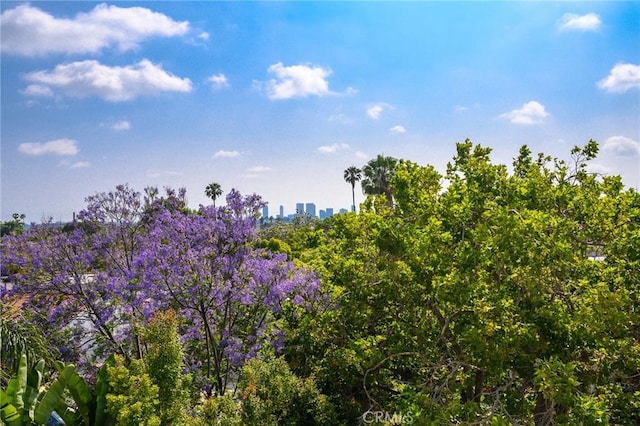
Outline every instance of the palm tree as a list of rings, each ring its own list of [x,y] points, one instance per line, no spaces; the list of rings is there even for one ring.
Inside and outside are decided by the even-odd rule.
[[[352,188],[352,196],[353,202],[352,207],[352,211],[356,211],[355,204],[355,183],[361,180],[362,174],[362,170],[354,166],[349,166],[344,172],[344,178],[346,182],[351,184]]]
[[[205,195],[213,200],[213,206],[215,209],[215,203],[216,199],[222,195],[222,190],[220,184],[213,182],[208,185],[205,189]]]
[[[374,159],[370,160],[362,169],[364,177],[361,182],[363,193],[367,195],[372,195],[385,194],[389,206],[393,207],[393,192],[391,188],[391,179],[395,170],[398,160],[388,156],[379,155]]]

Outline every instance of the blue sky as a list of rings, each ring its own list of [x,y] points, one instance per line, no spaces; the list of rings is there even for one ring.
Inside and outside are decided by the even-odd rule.
[[[85,206],[84,197],[126,183],[139,190],[147,186],[186,187],[190,206],[208,203],[203,190],[209,182],[219,182],[226,194],[233,187],[244,193],[258,193],[269,203],[271,215],[282,205],[292,214],[296,202],[316,202],[317,209],[350,207],[352,191],[341,175],[349,165],[361,166],[379,153],[435,166],[442,172],[455,152],[455,143],[467,138],[493,148],[493,161],[509,165],[523,143],[538,152],[566,158],[572,146],[594,139],[600,143],[600,154],[591,167],[594,172],[621,175],[628,186],[640,188],[640,2],[292,2],[133,2],[107,3],[46,1],[26,3],[2,1],[1,30],[1,186],[1,220],[8,220],[13,212],[26,213],[28,221],[67,220]]]

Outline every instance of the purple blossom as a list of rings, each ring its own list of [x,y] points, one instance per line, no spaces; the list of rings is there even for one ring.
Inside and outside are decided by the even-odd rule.
[[[122,184],[112,192],[97,194],[87,198],[87,206],[69,232],[38,225],[18,237],[8,236],[2,241],[2,254],[6,263],[20,268],[15,277],[16,291],[28,297],[31,309],[42,310],[56,327],[73,329],[71,345],[82,349],[90,341],[108,351],[133,352],[125,345],[131,338],[134,324],[148,319],[160,310],[172,307],[178,311],[182,319],[181,338],[189,355],[187,365],[199,369],[219,393],[225,389],[228,369],[239,368],[268,343],[281,351],[285,336],[276,325],[283,306],[292,305],[309,308],[326,296],[320,294],[319,280],[311,270],[297,268],[282,255],[255,248],[257,213],[264,204],[258,195],[243,196],[233,189],[228,195],[226,207],[201,207],[196,214],[183,210],[185,193],[166,190],[166,197],[159,197],[157,189],[148,187],[142,194]]]

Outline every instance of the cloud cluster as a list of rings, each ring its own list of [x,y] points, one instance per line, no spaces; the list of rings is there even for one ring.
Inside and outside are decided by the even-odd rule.
[[[239,151],[235,150],[220,150],[213,154],[213,158],[233,158],[238,157],[241,155]]]
[[[544,105],[543,105],[536,101],[529,101],[520,108],[501,114],[498,118],[503,118],[508,120],[514,124],[528,125],[539,124],[549,115],[546,111]]]
[[[623,156],[631,156],[640,155],[640,143],[630,138],[623,136],[614,136],[607,139],[602,150],[610,152],[616,155]]]
[[[18,150],[23,154],[37,156],[46,155],[69,156],[75,156],[79,151],[76,140],[63,138],[45,142],[33,142],[23,143],[18,146]]]
[[[608,92],[618,93],[622,93],[635,88],[640,88],[640,65],[636,65],[627,63],[619,63],[612,68],[608,76],[597,83],[599,88]]]
[[[0,18],[0,25],[2,29],[2,37],[0,45],[2,52],[26,56],[40,56],[48,54],[77,54],[98,53],[103,49],[114,46],[123,51],[137,48],[142,41],[154,37],[170,37],[183,35],[189,31],[189,22],[177,22],[163,14],[140,7],[123,8],[112,5],[100,4],[88,13],[79,13],[72,19],[57,18],[29,4],[25,4],[3,12]]]
[[[400,125],[395,125],[397,126],[394,126],[389,129],[390,133],[395,134],[401,134],[406,133],[406,129],[404,126]]]
[[[220,74],[210,76],[207,80],[214,88],[219,89],[230,86],[229,85],[228,80],[226,76],[224,74],[220,73]]]
[[[351,149],[349,145],[344,143],[338,144],[339,143],[335,143],[330,145],[326,145],[318,147],[318,152],[325,154],[333,154],[339,151],[343,151]]]
[[[368,117],[375,120],[379,119],[383,111],[395,109],[393,106],[384,102],[378,102],[367,107],[366,112]]]
[[[274,100],[313,96],[325,96],[331,94],[327,78],[333,71],[320,67],[316,67],[305,65],[299,65],[285,66],[280,62],[272,65],[268,68],[268,72],[275,75],[276,78],[269,81],[267,85],[267,94],[269,98]]]
[[[101,64],[95,60],[87,60],[57,65],[52,71],[37,71],[26,74],[24,78],[32,84],[23,91],[32,95],[43,94],[60,90],[64,95],[81,98],[95,96],[111,102],[129,101],[138,97],[153,95],[163,91],[188,92],[192,91],[192,82],[187,78],[179,78],[163,70],[161,66],[156,65],[145,59],[134,65],[122,67],[118,66],[111,67]]]
[[[602,22],[598,14],[594,13],[590,13],[583,15],[578,15],[570,13],[565,13],[559,25],[559,29],[565,31],[577,30],[578,31],[597,31],[601,26]]]
[[[131,126],[130,122],[126,121],[127,120],[123,120],[115,123],[111,126],[112,130],[119,131],[125,131],[130,130]]]

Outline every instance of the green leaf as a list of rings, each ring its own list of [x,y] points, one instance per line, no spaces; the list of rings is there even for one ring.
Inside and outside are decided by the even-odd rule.
[[[27,386],[23,397],[24,405],[24,416],[28,416],[29,420],[33,420],[35,408],[40,391],[40,388],[44,370],[44,360],[39,360],[37,364],[29,371],[27,378]],[[24,418],[25,422],[26,418]]]
[[[24,353],[19,360],[18,370],[15,377],[12,377],[9,382],[6,391],[7,399],[20,413],[24,408],[24,400],[23,398],[27,383],[27,359]]]
[[[115,366],[115,358],[113,353],[105,362],[98,372],[95,389],[96,395],[96,401],[94,421],[94,426],[103,426],[110,423],[107,422],[108,418],[106,412],[106,398],[108,391],[109,393],[110,386],[108,382],[108,377],[107,368]]]
[[[63,371],[67,387],[73,398],[77,406],[77,410],[82,417],[83,423],[88,426],[90,423],[90,405],[94,400],[92,392],[90,388],[84,379],[80,377],[73,365],[68,365]]]
[[[5,425],[10,426],[17,426],[22,424],[21,417],[19,412],[14,405],[9,402],[10,398],[8,394],[4,390],[0,390],[0,397],[2,404],[0,407],[0,418]]]
[[[46,424],[51,416],[52,411],[59,409],[60,404],[64,402],[64,391],[66,386],[64,369],[56,381],[52,383],[42,399],[35,409],[34,418],[35,422],[39,424]]]

